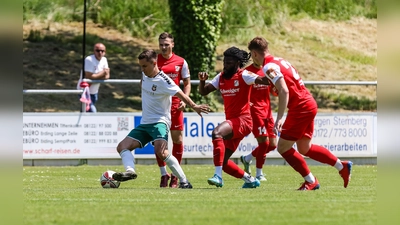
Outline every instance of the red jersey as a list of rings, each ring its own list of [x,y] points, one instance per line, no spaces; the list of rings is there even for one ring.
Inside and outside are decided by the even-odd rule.
[[[180,82],[181,80],[186,78],[190,78],[190,73],[188,65],[185,59],[179,56],[172,53],[172,55],[169,59],[163,58],[162,54],[158,54],[157,60],[157,64],[158,68],[164,72],[167,75],[179,86],[180,86]],[[173,103],[180,102],[179,98],[173,95],[172,99]]]
[[[277,80],[281,77],[283,77],[288,88],[289,94],[289,99],[287,107],[290,111],[291,110],[295,111],[310,110],[318,107],[313,97],[304,84],[296,69],[287,61],[285,59],[276,57],[270,55],[265,57],[264,62],[263,71],[264,73],[274,85]],[[268,74],[267,71],[272,68],[275,72],[275,74],[272,73]]]
[[[247,72],[243,72],[243,70],[239,70],[232,78],[226,79],[222,76],[223,72],[218,74],[211,82],[211,83],[215,88],[220,90],[224,103],[224,108],[226,119],[238,118],[238,117],[246,115],[250,116],[250,105],[249,105],[251,85],[254,84],[255,80],[258,76],[245,70]]]
[[[263,118],[266,118],[270,109],[270,86],[261,84],[253,84],[251,91],[250,101],[252,104],[251,110],[257,115]],[[245,69],[256,74],[261,77],[265,76],[263,72],[262,68],[257,68],[252,64],[248,66]]]

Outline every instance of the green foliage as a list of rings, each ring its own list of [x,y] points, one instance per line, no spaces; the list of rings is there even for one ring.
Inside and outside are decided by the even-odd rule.
[[[143,37],[152,40],[157,34],[170,29],[170,25],[171,23],[169,15],[168,2],[167,0],[135,1],[108,0],[106,1],[100,1],[90,5],[89,7],[90,17],[95,23],[100,23],[106,26],[114,27],[122,31],[129,30],[133,36],[138,37]]]
[[[169,0],[170,14],[172,21],[172,32],[174,36],[175,45],[174,50],[177,54],[185,58],[190,66],[191,74],[191,79],[198,79],[197,76],[198,72],[203,71],[214,71],[216,56],[216,50],[217,42],[220,37],[220,30],[222,21],[221,16],[222,7],[225,1],[221,0],[204,0],[200,1],[196,0],[183,0],[179,1]],[[197,89],[193,89],[191,95],[196,102],[200,101],[202,99]],[[215,101],[210,101],[207,103],[214,102]]]
[[[103,1],[87,0],[87,19],[97,23],[116,28],[122,31],[129,31],[134,37],[153,39],[161,32],[170,30],[174,19],[174,15],[183,14],[175,18],[181,19],[194,18],[194,14],[204,15],[197,18],[197,22],[206,21],[215,21],[215,17],[221,17],[222,21],[215,29],[221,29],[221,39],[242,42],[271,27],[279,24],[288,16],[306,15],[315,19],[326,19],[345,20],[353,16],[364,16],[368,18],[377,18],[377,5],[376,0],[257,0],[247,3],[237,0],[210,0],[188,1],[148,0],[144,1],[134,0],[111,0]],[[77,21],[83,21],[83,0],[23,0],[23,21],[26,22],[32,19],[46,20],[50,22]],[[213,24],[203,24],[211,29]],[[209,37],[219,39],[219,34],[214,37]],[[220,5],[216,5],[219,1]]]
[[[309,89],[313,95],[317,102],[320,108],[325,108],[327,107],[335,109],[339,109],[359,111],[376,111],[377,107],[377,99],[369,99],[363,96],[347,96],[349,95],[331,93],[323,91],[319,88],[313,87],[309,87]]]

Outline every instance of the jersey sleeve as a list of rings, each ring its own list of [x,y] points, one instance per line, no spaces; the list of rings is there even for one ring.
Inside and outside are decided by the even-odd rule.
[[[278,65],[274,63],[267,63],[263,68],[263,72],[268,79],[275,85],[276,81],[282,77],[283,77],[283,74],[281,72],[279,65]]]
[[[174,96],[177,92],[181,90],[179,86],[175,84],[175,83],[170,77],[166,75],[162,75],[163,81],[161,87],[162,85],[162,89],[163,93],[166,93],[170,95],[170,96]]]
[[[242,77],[243,79],[246,83],[246,84],[250,85],[254,84],[256,79],[258,76],[258,75],[250,71],[246,70],[245,69],[242,73]]]
[[[218,91],[219,87],[219,82],[221,73],[219,73],[212,79],[214,80],[211,80],[210,84],[211,82],[211,86],[212,84]]]
[[[190,72],[188,64],[185,59],[183,62],[182,70],[181,71],[181,75],[182,79],[190,78]]]

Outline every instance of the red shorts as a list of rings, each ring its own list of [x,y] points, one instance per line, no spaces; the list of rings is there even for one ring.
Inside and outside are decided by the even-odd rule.
[[[242,116],[238,118],[235,118],[227,120],[227,121],[232,128],[233,136],[232,138],[228,140],[224,140],[224,144],[226,148],[232,150],[233,152],[236,151],[237,147],[238,147],[241,140],[246,136],[251,133],[252,127],[252,120],[250,115]]]
[[[174,104],[174,102],[171,106],[171,126],[170,130],[178,130],[183,131],[183,111],[178,110],[179,105],[179,101],[178,104]]]
[[[317,113],[317,108],[314,108],[314,109],[306,111],[297,111],[293,112],[289,110],[285,121],[282,127],[282,131],[280,135],[280,137],[287,140],[296,141],[304,137],[312,138],[314,129],[314,119]]]
[[[262,136],[274,138],[276,137],[276,135],[274,131],[274,120],[271,112],[269,113],[268,114],[267,118],[262,118],[262,116],[260,115],[258,115],[252,111],[252,113],[251,114],[253,123],[252,132],[255,138],[261,137]]]

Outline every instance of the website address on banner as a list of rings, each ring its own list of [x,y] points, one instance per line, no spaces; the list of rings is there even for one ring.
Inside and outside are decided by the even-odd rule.
[[[74,148],[75,149],[71,149],[55,148],[56,149],[51,148],[45,149],[46,148],[42,148],[40,149],[31,149],[23,150],[23,153],[29,155],[57,155],[76,154],[80,154],[80,149]]]

